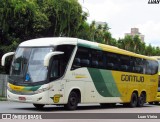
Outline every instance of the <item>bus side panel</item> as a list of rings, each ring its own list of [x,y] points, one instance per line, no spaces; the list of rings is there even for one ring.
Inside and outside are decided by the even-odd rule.
[[[84,103],[104,103],[117,102],[121,102],[120,95],[120,94],[117,90],[116,85],[113,80],[112,76],[111,75],[110,76],[111,72],[109,74],[105,73],[105,70],[100,70],[92,68],[79,68],[75,70],[74,70],[69,73],[70,74],[68,78],[69,79],[67,83],[65,89],[67,90],[67,94],[65,90],[66,98],[67,98],[71,90],[75,88],[75,89],[77,88],[81,90],[81,102]],[[106,74],[109,77],[105,77]],[[106,79],[109,78],[110,80]],[[107,80],[104,80],[105,79]]]
[[[148,75],[133,73],[124,72],[112,71],[113,76],[120,92],[122,95],[121,100],[124,102],[130,102],[130,99],[133,92],[136,91],[138,92],[138,95],[139,97],[142,91],[146,92],[147,97],[146,100],[147,102],[154,101],[155,98],[157,93],[157,86],[158,88],[157,83],[158,79],[157,74],[155,75]],[[121,86],[124,85],[128,88],[126,89],[125,89]]]
[[[93,68],[78,68],[67,73],[65,78],[67,79],[65,86],[65,94],[64,103],[66,103],[68,99],[70,92],[74,89],[79,89],[81,94],[81,103],[116,103],[118,102],[123,103],[130,102],[131,96],[134,91],[138,91],[138,97],[142,91],[146,92],[147,98],[146,100],[147,102],[155,100],[157,91],[157,83],[158,79],[157,75],[148,75],[133,73],[106,70]]]

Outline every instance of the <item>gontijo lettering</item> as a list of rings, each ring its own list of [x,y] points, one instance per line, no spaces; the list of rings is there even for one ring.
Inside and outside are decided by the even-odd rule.
[[[144,77],[142,76],[128,75],[123,74],[122,76],[121,74],[121,81],[135,82],[144,82]]]

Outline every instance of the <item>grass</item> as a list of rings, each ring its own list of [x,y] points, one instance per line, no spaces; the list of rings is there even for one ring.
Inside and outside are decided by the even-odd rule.
[[[0,101],[6,101],[8,99],[5,97],[0,96]]]

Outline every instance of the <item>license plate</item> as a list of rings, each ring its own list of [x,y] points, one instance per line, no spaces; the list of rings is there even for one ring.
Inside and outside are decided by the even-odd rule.
[[[24,101],[27,99],[24,97],[19,97],[19,100]]]

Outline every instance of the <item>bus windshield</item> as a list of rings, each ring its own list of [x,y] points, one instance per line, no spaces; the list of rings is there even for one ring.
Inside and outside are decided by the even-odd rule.
[[[24,48],[18,48],[17,50],[11,66],[11,70],[9,80],[11,80],[15,82],[37,82],[46,80],[47,75],[47,71],[48,72],[46,67],[44,67],[43,63],[45,55],[50,52],[52,51],[52,49],[51,47],[35,48],[30,48],[26,47]]]

